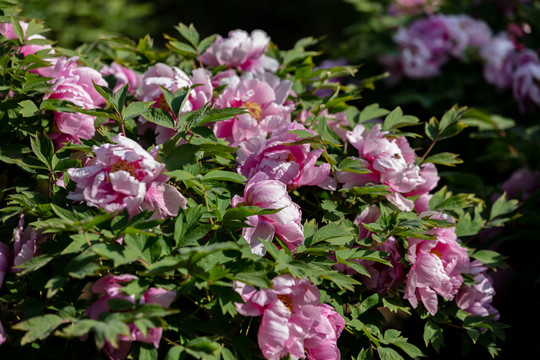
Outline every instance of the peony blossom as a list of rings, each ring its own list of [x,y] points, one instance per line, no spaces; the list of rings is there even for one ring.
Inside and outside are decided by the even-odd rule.
[[[249,178],[260,172],[265,173],[269,179],[278,180],[286,185],[290,188],[294,189],[304,185],[318,185],[326,181],[330,172],[330,164],[325,163],[319,166],[314,166],[317,160],[323,151],[322,149],[310,150],[310,144],[292,145],[286,145],[298,140],[298,136],[290,133],[291,130],[302,130],[307,131],[303,125],[295,122],[286,127],[277,131],[273,137],[267,140],[261,137],[249,139],[243,142],[239,147],[237,161],[239,162],[238,171],[241,174]]]
[[[99,107],[105,104],[105,100],[95,89],[93,83],[102,86],[108,85],[100,73],[92,68],[77,65],[78,58],[74,57],[67,59],[62,56],[57,62],[51,75],[54,79],[50,92],[45,95],[43,99],[56,99],[68,101],[85,109],[91,109]],[[59,133],[51,134],[51,138],[58,144],[60,139],[63,141],[70,140],[79,144],[80,139],[89,139],[93,137],[95,133],[95,129],[94,125],[95,117],[79,113],[59,113],[55,112],[55,122]]]
[[[14,238],[13,261],[13,267],[16,267],[28,261],[34,257],[36,250],[36,244],[42,232],[34,230],[31,226],[24,227],[24,214],[21,214],[18,225],[18,227],[15,231]],[[12,267],[11,271],[14,272],[20,271]]]
[[[92,292],[96,294],[102,294],[102,296],[88,308],[87,312],[90,318],[95,320],[99,319],[100,313],[112,311],[107,301],[112,299],[128,301],[135,304],[135,296],[122,293],[122,284],[137,279],[135,275],[125,274],[116,276],[112,274],[108,275],[95,282],[92,288]],[[159,327],[149,329],[145,336],[133,323],[128,324],[130,336],[120,335],[118,339],[118,348],[115,348],[110,342],[106,341],[103,350],[110,360],[120,360],[126,358],[130,350],[133,341],[143,342],[153,344],[155,348],[158,348],[162,333],[162,329]],[[141,304],[148,303],[157,304],[166,308],[170,307],[176,296],[176,291],[171,291],[161,288],[150,288],[144,293],[139,302]]]
[[[463,58],[464,51],[469,47],[478,48],[487,44],[491,41],[492,35],[491,30],[485,21],[475,19],[465,14],[455,15],[445,16],[449,27],[452,27],[453,40],[454,44],[450,51],[453,56],[457,58]]]
[[[223,138],[229,142],[231,146],[237,147],[241,142],[254,137],[265,137],[281,127],[291,122],[290,114],[294,110],[294,106],[286,101],[291,89],[292,83],[287,80],[281,80],[275,75],[268,73],[257,75],[250,73],[244,73],[241,78],[236,76],[223,78],[221,83],[228,85],[214,104],[214,108],[239,107],[246,108],[248,112],[237,116],[233,119],[217,122],[214,127],[214,131],[217,137]]]
[[[242,205],[257,206],[263,209],[282,209],[275,213],[264,215],[255,215],[247,217],[246,222],[249,226],[243,229],[242,235],[250,245],[252,253],[262,256],[267,252],[260,240],[271,241],[275,234],[281,239],[289,249],[293,251],[304,242],[304,237],[301,222],[301,211],[299,206],[291,200],[287,192],[287,188],[285,184],[279,181],[270,179],[266,174],[261,172],[254,175],[248,182],[244,190],[243,197],[235,195],[232,201],[233,207]]]
[[[134,94],[140,85],[142,76],[138,73],[115,62],[111,62],[110,66],[105,65],[101,68],[100,72],[102,76],[112,75],[116,79],[116,83],[113,89],[113,92],[116,93],[120,88],[126,84],[129,84],[128,91],[130,94]]]
[[[370,173],[364,174],[357,174],[346,172],[338,172],[338,180],[346,188],[365,185],[369,183],[388,185],[392,194],[385,197],[402,211],[412,211],[414,204],[407,196],[421,195],[430,191],[437,185],[439,179],[434,165],[429,163],[425,164],[421,167],[415,165],[416,155],[404,137],[393,139],[384,136],[388,133],[381,130],[381,125],[377,124],[368,132],[364,125],[360,124],[346,134],[348,140],[359,152],[359,159]]]
[[[319,324],[314,328],[321,334],[327,335],[326,337],[321,345],[311,348],[306,348],[306,352],[308,360],[330,360],[334,359],[338,360],[342,358],[338,347],[337,346],[337,340],[345,326],[345,322],[342,316],[337,313],[330,305],[324,304],[320,304],[319,307],[321,311],[321,316]]]
[[[154,216],[160,218],[176,216],[180,207],[184,209],[188,203],[176,188],[166,183],[168,177],[160,173],[165,170],[165,165],[156,161],[153,156],[146,151],[134,141],[121,135],[113,137],[114,144],[106,144],[92,148],[97,156],[90,160],[88,166],[81,168],[73,168],[68,170],[71,179],[77,183],[76,189],[68,195],[69,200],[86,201],[89,206],[99,207],[108,212],[127,210],[132,217],[143,209],[156,212]]]
[[[463,282],[462,273],[468,273],[470,266],[470,261],[467,253],[467,249],[458,243],[454,227],[449,228],[436,228],[429,232],[436,236],[436,240],[424,240],[409,238],[408,259],[412,266],[408,274],[404,299],[407,299],[415,309],[418,305],[420,300],[431,315],[436,315],[438,308],[437,294],[449,301],[454,298]],[[434,218],[452,221],[451,217],[440,214],[431,214]],[[431,213],[420,214],[421,218]]]
[[[491,305],[495,291],[493,287],[491,279],[486,274],[488,268],[476,259],[471,264],[470,272],[476,284],[470,286],[463,284],[456,297],[456,303],[460,309],[467,311],[473,316],[483,316],[494,315],[494,320],[498,320],[500,316],[498,311]]]
[[[261,322],[258,333],[258,343],[264,357],[270,360],[278,360],[288,355],[292,358],[304,358],[307,350],[309,359],[339,360],[340,355],[336,342],[344,326],[344,319],[330,307],[320,303],[320,291],[307,280],[294,279],[291,275],[283,275],[272,279],[273,287],[269,289],[256,290],[253,286],[239,282],[235,282],[234,288],[241,296],[245,303],[235,303],[239,313],[245,316],[262,316]]]
[[[414,21],[408,28],[400,28],[393,39],[401,49],[402,66],[404,74],[412,78],[429,78],[438,75],[440,67],[448,61],[450,53],[454,48],[458,34],[457,29],[450,24],[445,16],[440,15]]]
[[[483,76],[486,81],[500,90],[510,87],[512,83],[512,77],[513,73],[512,60],[515,50],[515,46],[506,33],[501,33],[490,39],[492,40],[480,48],[479,53],[480,57],[484,60]]]
[[[162,63],[158,63],[150,68],[142,75],[141,84],[136,93],[136,97],[143,102],[155,101],[154,107],[158,107],[170,112],[171,110],[166,102],[161,87],[166,89],[173,93],[180,89],[198,85],[191,90],[188,98],[180,112],[181,114],[199,109],[211,100],[213,88],[209,71],[201,68],[193,70],[191,77],[177,67],[172,67]],[[174,130],[160,126],[156,126],[156,144],[162,144],[174,135]]]
[[[528,109],[536,106],[540,106],[540,61],[535,53],[529,50],[517,55],[514,61],[516,65],[516,69],[513,75],[513,81],[512,86],[514,98],[518,101],[520,110],[524,112]]]
[[[200,60],[206,65],[214,67],[223,66],[230,68],[235,68],[242,71],[248,71],[256,73],[263,73],[267,70],[273,72],[277,71],[278,63],[276,60],[265,55],[267,49],[270,42],[270,39],[264,31],[260,30],[255,30],[250,34],[242,30],[234,30],[229,32],[229,38],[224,38],[219,35],[211,46],[200,56]]]

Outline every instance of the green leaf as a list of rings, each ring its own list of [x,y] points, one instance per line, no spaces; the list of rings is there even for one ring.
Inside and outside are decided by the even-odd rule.
[[[359,314],[361,314],[365,312],[370,309],[379,305],[381,300],[381,296],[379,294],[375,293],[366,298],[362,301],[358,310]]]
[[[119,114],[123,113],[124,106],[125,100],[127,96],[129,88],[129,83],[126,83],[125,85],[120,88],[117,92],[113,94],[109,101],[113,106],[115,109]]]
[[[175,129],[175,123],[173,117],[167,112],[159,108],[151,108],[146,112],[144,114],[144,118],[148,121],[161,126],[171,129]]]
[[[416,124],[420,121],[417,117],[409,115],[404,116],[402,111],[400,107],[398,106],[385,118],[384,123],[381,130],[386,130],[395,129],[406,126]]]
[[[47,314],[45,315],[31,318],[14,325],[13,328],[19,330],[27,331],[25,335],[21,338],[21,346],[24,346],[26,344],[35,342],[37,340],[42,340],[49,336],[56,328],[64,322],[64,319],[59,316],[51,314]]]
[[[425,133],[430,140],[434,141],[437,137],[439,133],[439,122],[436,117],[431,117],[429,121],[425,124]]]
[[[45,135],[37,134],[36,139],[32,138],[30,140],[32,149],[34,153],[41,162],[49,169],[51,168],[52,159],[54,155],[54,148],[51,140]]]
[[[223,120],[227,120],[235,117],[241,114],[247,113],[246,108],[241,108],[230,107],[232,108],[214,109],[210,109],[207,114],[196,126],[202,126],[212,122],[215,122]]]
[[[507,214],[517,209],[519,204],[518,200],[513,199],[508,201],[506,193],[505,191],[495,202],[492,207],[489,220],[491,220],[499,216]]]
[[[178,118],[178,117],[184,106],[189,96],[192,87],[183,87],[179,89],[173,94],[167,88],[161,87],[164,97],[169,107],[173,113],[174,118]]]
[[[495,268],[508,268],[508,264],[503,261],[509,257],[507,257],[502,255],[495,251],[489,250],[480,250],[474,252],[471,257],[480,261],[484,264],[490,267]]]
[[[403,338],[396,340],[392,343],[397,346],[410,356],[411,358],[416,359],[417,359],[426,355],[416,346],[408,342]]]
[[[24,42],[24,32],[20,24],[18,19],[12,18],[11,17],[12,28],[21,44]]]
[[[18,103],[22,108],[20,111],[21,115],[23,115],[23,117],[31,117],[35,115],[39,110],[38,108],[33,101],[29,100],[24,100]]]
[[[247,181],[247,178],[240,174],[232,172],[219,170],[214,170],[207,173],[202,177],[203,181],[213,181],[220,180],[233,182],[243,184]]]
[[[392,348],[379,346],[377,349],[377,351],[381,360],[403,360],[403,357],[398,353],[394,350]]]
[[[122,117],[124,121],[127,120],[134,118],[144,113],[150,109],[154,103],[153,101],[149,102],[134,102],[129,104],[122,112]]]
[[[340,289],[348,289],[346,290],[354,291],[354,285],[358,285],[361,283],[359,282],[353,278],[344,274],[336,272],[329,272],[321,276],[322,278],[327,279],[331,281],[337,285]]]
[[[444,153],[439,153],[426,158],[424,162],[430,162],[436,164],[448,166],[456,166],[454,165],[459,164],[463,163],[463,160],[459,159],[459,155],[447,152],[442,152]]]
[[[444,344],[443,329],[433,321],[428,320],[424,327],[424,331],[423,336],[426,347],[431,343],[434,349],[438,352]]]
[[[199,35],[193,24],[190,24],[189,27],[182,23],[178,23],[180,24],[174,28],[188,41],[193,47],[197,48],[197,47],[199,43]]]
[[[361,123],[374,119],[379,118],[388,114],[390,110],[384,109],[379,107],[379,104],[375,103],[365,107],[360,113],[359,119],[358,122]]]

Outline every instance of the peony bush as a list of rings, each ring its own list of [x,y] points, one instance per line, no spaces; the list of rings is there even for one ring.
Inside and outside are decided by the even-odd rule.
[[[167,35],[167,51],[154,49],[148,36],[137,41],[121,38],[104,39],[93,52],[53,48],[38,20],[18,19],[14,9],[6,6],[1,17],[1,107],[2,214],[0,250],[0,349],[2,356],[31,358],[180,359],[389,359],[418,358],[444,351],[444,332],[458,328],[465,343],[495,357],[504,338],[503,316],[492,303],[496,292],[492,277],[497,269],[506,266],[502,256],[477,239],[482,232],[496,230],[515,217],[518,200],[507,198],[506,192],[495,194],[491,206],[473,193],[464,193],[440,183],[440,170],[463,163],[458,154],[436,150],[445,139],[458,137],[476,110],[455,106],[424,121],[398,107],[387,109],[359,97],[374,81],[357,81],[358,65],[320,66],[313,39],[300,39],[292,50],[280,50],[263,30],[232,30],[227,37],[212,35],[202,39],[193,25],[177,25],[178,37]],[[458,56],[465,46],[482,44],[484,27],[463,17],[455,20],[474,34],[451,44],[436,41],[422,60],[410,59],[412,67],[435,74],[447,56]],[[406,56],[424,56],[419,44],[428,40],[402,35],[404,47],[418,46]],[[436,33],[446,40],[447,36],[439,23]],[[534,92],[522,95],[534,102]]]

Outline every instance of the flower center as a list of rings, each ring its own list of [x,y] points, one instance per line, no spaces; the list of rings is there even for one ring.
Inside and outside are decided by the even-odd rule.
[[[248,111],[250,115],[258,121],[260,121],[262,116],[262,110],[259,104],[253,102],[247,101],[242,105],[248,110]]]
[[[119,171],[125,171],[129,173],[135,178],[137,178],[137,170],[141,167],[136,163],[134,163],[128,162],[124,160],[119,160],[119,161],[112,165],[110,169],[110,173],[111,173]]]
[[[277,295],[278,299],[292,312],[294,307],[294,304],[291,298],[287,295]]]
[[[294,156],[293,156],[290,152],[285,160],[288,162],[295,162],[296,160]]]
[[[430,253],[435,255],[439,257],[441,259],[442,259],[442,255],[441,255],[440,251],[436,250],[437,249],[432,249],[430,252]]]

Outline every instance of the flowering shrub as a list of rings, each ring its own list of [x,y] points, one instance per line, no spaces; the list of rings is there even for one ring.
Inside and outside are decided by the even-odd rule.
[[[483,230],[504,225],[514,214],[518,203],[501,194],[491,207],[472,193],[454,193],[440,184],[439,168],[462,163],[457,154],[433,151],[442,140],[460,135],[469,109],[455,106],[425,123],[426,150],[415,148],[419,132],[402,131],[422,122],[399,107],[390,110],[356,100],[368,82],[342,86],[334,79],[356,74],[357,66],[317,67],[312,52],[305,49],[313,40],[302,38],[292,50],[269,49],[270,38],[261,31],[232,31],[227,38],[212,36],[202,39],[193,25],[178,24],[179,39],[169,36],[166,54],[152,49],[148,36],[134,43],[127,39],[104,40],[98,53],[70,57],[48,47],[47,39],[31,37],[43,30],[34,20],[24,27],[16,17],[9,24],[16,36],[2,37],[1,130],[7,138],[0,152],[6,175],[2,213],[2,231],[6,235],[0,243],[0,341],[2,354],[51,358],[180,359],[191,357],[202,359],[301,358],[327,360],[344,358],[417,359],[440,350],[445,327],[460,328],[469,344],[477,343],[496,356],[504,327],[492,302],[495,291],[487,270],[506,266],[497,252],[483,248],[474,236]],[[46,48],[31,55],[19,51],[37,40]],[[100,51],[109,54],[104,64]],[[439,51],[452,51],[445,43]],[[418,343],[416,330],[425,338]]]

